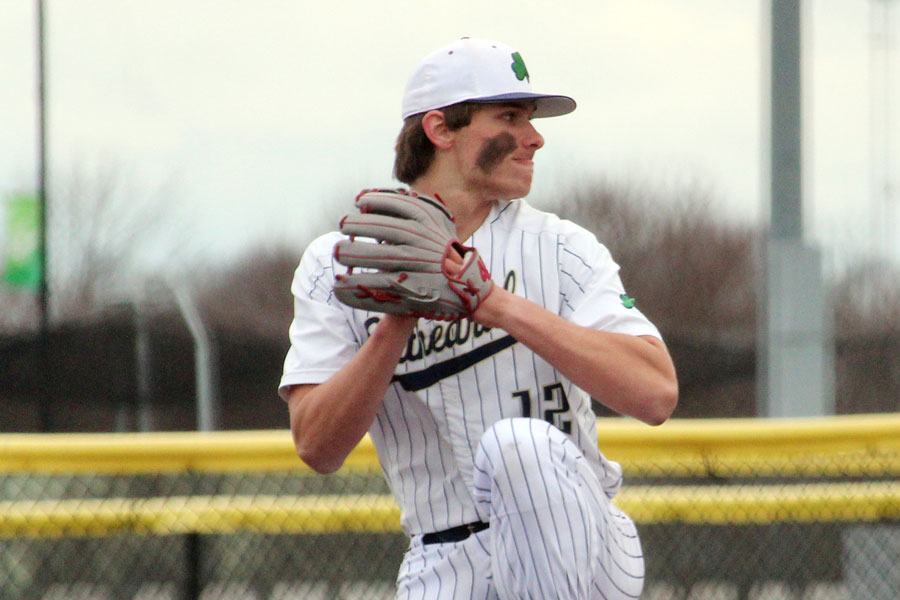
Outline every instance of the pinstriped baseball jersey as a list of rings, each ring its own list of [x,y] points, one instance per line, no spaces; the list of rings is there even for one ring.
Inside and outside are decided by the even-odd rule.
[[[500,419],[523,416],[546,420],[568,434],[594,468],[607,496],[611,498],[621,485],[621,467],[600,453],[590,398],[537,355],[500,329],[490,329],[466,320],[452,323],[419,319],[370,432],[388,482],[402,510],[402,527],[410,535],[446,529],[480,519],[473,496],[473,461],[483,432]],[[582,227],[531,207],[525,200],[497,203],[484,223],[465,244],[476,246],[497,284],[581,326],[618,333],[659,337],[659,333],[626,295],[615,264],[607,249]],[[380,315],[343,306],[332,294],[334,276],[347,270],[332,259],[332,248],[342,236],[333,232],[317,238],[306,250],[294,278],[295,316],[290,329],[291,346],[287,354],[279,390],[283,398],[291,384],[322,383],[351,359],[378,321]]]

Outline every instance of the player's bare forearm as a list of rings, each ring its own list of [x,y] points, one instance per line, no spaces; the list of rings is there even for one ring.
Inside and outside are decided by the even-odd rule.
[[[651,336],[635,336],[597,331],[574,324],[521,297],[497,286],[474,314],[474,319],[482,324],[503,329],[539,355],[574,383],[613,410],[653,425],[661,424],[671,415],[677,403],[678,388],[674,365],[663,342]]]
[[[369,429],[380,406],[385,393],[417,319],[384,315],[368,339],[350,362],[322,384],[296,386],[292,389],[288,400],[291,429],[297,452],[301,459],[319,473],[335,472]]]

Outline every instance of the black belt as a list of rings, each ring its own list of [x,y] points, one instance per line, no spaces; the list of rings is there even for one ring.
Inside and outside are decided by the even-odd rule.
[[[454,527],[441,531],[425,534],[422,539],[423,544],[427,545],[437,543],[445,543],[458,542],[466,539],[473,534],[481,531],[489,527],[488,523],[479,521]]]

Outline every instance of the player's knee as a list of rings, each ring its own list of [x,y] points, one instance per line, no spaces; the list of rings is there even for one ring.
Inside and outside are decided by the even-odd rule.
[[[578,463],[584,457],[565,434],[545,421],[527,418],[513,418],[499,421],[485,431],[476,455],[474,484],[476,500],[485,512],[496,510],[492,505],[494,501],[512,502],[521,509],[518,502],[528,502],[533,507],[545,508],[550,499],[573,498],[579,483]],[[545,490],[536,499],[529,495],[539,488]],[[521,500],[528,495],[528,501]]]
[[[531,418],[518,417],[501,420],[495,423],[484,432],[481,441],[482,451],[492,458],[491,462],[505,462],[514,457],[517,462],[530,462],[539,457],[542,453],[535,451],[539,448],[545,448],[558,442],[554,433],[564,436],[561,432],[554,432],[554,428],[545,421]]]
[[[482,437],[483,440],[493,440],[494,444],[506,447],[513,446],[533,440],[546,437],[549,424],[545,421],[524,417],[516,417],[499,420],[486,429]]]

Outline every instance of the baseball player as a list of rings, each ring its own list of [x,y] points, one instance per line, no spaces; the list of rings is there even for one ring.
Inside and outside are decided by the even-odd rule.
[[[599,451],[591,397],[614,410],[654,425],[666,421],[678,401],[674,366],[658,332],[627,296],[609,251],[585,228],[533,208],[524,199],[531,187],[534,155],[545,143],[531,120],[567,114],[576,108],[571,97],[533,93],[523,56],[503,43],[464,38],[427,55],[410,77],[402,102],[403,126],[397,141],[394,176],[410,188],[362,191],[337,231],[318,238],[306,249],[292,283],[295,311],[279,394],[288,402],[291,428],[299,456],[319,473],[335,472],[367,431],[374,442],[387,481],[402,510],[402,527],[411,540],[397,579],[397,599],[637,599],[643,586],[644,564],[635,525],[611,501],[621,484],[622,469]]]

